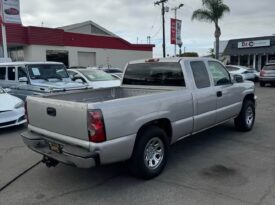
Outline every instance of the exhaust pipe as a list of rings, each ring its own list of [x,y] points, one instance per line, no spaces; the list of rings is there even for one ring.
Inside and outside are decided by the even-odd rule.
[[[59,163],[57,160],[50,158],[46,156],[44,156],[42,160],[42,164],[43,162],[48,168],[52,167],[56,167]]]

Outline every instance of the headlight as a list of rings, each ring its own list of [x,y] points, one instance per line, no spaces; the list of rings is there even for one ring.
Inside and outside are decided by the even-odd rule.
[[[23,101],[22,101],[18,103],[13,107],[16,109],[18,109],[24,107],[24,105]]]

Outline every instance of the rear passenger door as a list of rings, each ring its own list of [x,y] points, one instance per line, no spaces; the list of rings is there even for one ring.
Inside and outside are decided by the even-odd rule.
[[[226,69],[222,64],[217,61],[208,61],[209,71],[211,72],[214,82],[215,89],[217,101],[217,123],[219,123],[227,120],[237,115],[239,111],[242,104],[242,98],[241,89],[240,89],[232,83],[230,75]]]
[[[215,89],[213,87],[211,83],[210,76],[207,69],[205,62],[201,60],[197,60],[199,61],[190,61],[190,65],[191,69],[194,79],[194,83],[195,87],[193,92],[194,100],[194,110],[195,114],[194,119],[194,132],[197,132],[201,130],[212,126],[216,124],[216,111],[217,101]]]

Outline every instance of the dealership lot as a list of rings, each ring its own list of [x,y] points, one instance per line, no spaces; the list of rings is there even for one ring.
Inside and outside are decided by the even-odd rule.
[[[274,135],[275,105],[274,87],[267,87],[263,88],[257,87],[258,102],[256,123],[252,132],[246,133],[241,133],[234,130],[233,121],[179,142],[172,147],[167,168],[162,175],[150,181],[144,181],[132,178],[129,174],[125,163],[116,164],[87,170],[83,170],[61,165],[49,169],[39,162],[42,158],[25,147],[19,134],[26,128],[22,127],[0,130],[0,204],[112,204],[216,204],[275,204],[275,139]]]

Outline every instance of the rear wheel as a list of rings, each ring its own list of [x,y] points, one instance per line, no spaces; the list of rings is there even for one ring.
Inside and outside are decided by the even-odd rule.
[[[137,137],[137,139],[131,160],[130,161],[130,169],[133,175],[139,178],[150,179],[159,175],[163,170],[167,162],[167,158],[169,146],[168,138],[166,134],[163,130],[159,128],[154,126],[150,126],[142,131]]]
[[[253,128],[255,120],[255,115],[256,117],[255,110],[255,103],[251,100],[245,100],[243,104],[242,110],[241,111],[238,117],[234,119],[235,123],[235,126],[237,130],[244,131],[249,131]]]
[[[265,86],[265,83],[264,82],[260,82],[260,86],[263,87]]]

